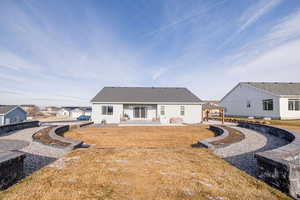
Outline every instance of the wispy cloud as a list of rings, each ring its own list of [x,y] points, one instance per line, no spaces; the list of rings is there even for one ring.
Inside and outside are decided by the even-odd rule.
[[[217,48],[221,48],[232,42],[234,38],[235,38],[242,32],[249,27],[254,24],[261,18],[266,15],[279,5],[282,1],[283,0],[260,0],[253,3],[252,2],[253,5],[248,8],[241,16],[238,21],[238,29],[226,40]]]
[[[298,81],[298,75],[300,72],[299,64],[300,62],[300,58],[297,53],[300,52],[300,12],[299,10],[282,19],[267,33],[259,39],[249,44],[244,48],[239,49],[238,53],[229,57],[229,62],[232,66],[229,68],[228,73],[241,78],[242,79],[246,79],[253,78],[261,81],[265,80]],[[255,77],[248,75],[254,73]]]
[[[239,19],[240,27],[237,32],[241,32],[246,29],[246,28],[251,26],[251,25],[256,23],[261,17],[265,15],[271,11],[276,7],[283,1],[281,0],[261,0],[256,2],[259,2],[255,4],[254,4],[247,9]]]
[[[7,74],[3,77],[7,80],[6,85],[12,85],[17,89],[25,91],[24,101],[32,99],[31,96],[47,95],[57,96],[61,93],[66,93],[72,96],[78,96],[83,95],[87,98],[69,98],[70,103],[79,100],[89,103],[89,98],[105,85],[128,85],[136,83],[142,78],[140,59],[135,52],[130,49],[127,44],[121,41],[115,33],[104,20],[99,22],[94,9],[87,3],[82,5],[82,9],[78,12],[74,9],[63,10],[57,9],[55,14],[59,15],[62,10],[66,16],[80,15],[84,18],[84,23],[79,23],[71,18],[66,18],[60,23],[52,15],[43,5],[37,1],[5,1],[0,8],[0,32],[4,33],[0,39],[0,71]],[[15,80],[19,80],[27,84],[14,84]],[[38,99],[48,99],[51,104],[50,98],[42,97]],[[26,92],[30,86],[33,92]],[[44,91],[40,90],[37,86],[42,87]],[[81,38],[77,35],[79,31]],[[40,93],[35,95],[34,91]]]
[[[168,68],[164,67],[163,68],[159,68],[159,69],[155,71],[152,77],[152,80],[156,81],[157,80],[165,73],[168,71]]]
[[[0,103],[33,103],[47,105],[87,105],[92,97],[104,86],[185,86],[196,92],[202,98],[218,98],[238,81],[253,80],[297,80],[299,58],[298,60],[300,29],[300,10],[296,10],[300,5],[297,1],[269,0],[256,0],[233,1],[223,0],[201,1],[197,0],[145,1],[134,1],[130,4],[122,2],[121,6],[114,1],[108,1],[104,4],[93,1],[74,1],[71,5],[68,1],[4,0],[0,7],[0,79],[2,80],[0,90]]]
[[[300,10],[299,10],[294,13],[286,17],[280,21],[277,25],[273,27],[271,31],[265,38],[265,40],[271,41],[275,41],[276,40],[281,42],[296,38],[300,36]]]
[[[200,68],[198,63],[191,59],[191,53],[187,60],[181,60],[182,63],[178,65],[184,69],[179,76],[169,70],[167,75],[162,74],[162,76],[169,81],[163,81],[163,78],[159,79],[165,84],[168,82],[176,83],[180,85],[190,85],[190,87],[200,94],[209,94],[212,96],[216,96],[224,94],[239,81],[299,81],[300,67],[299,69],[300,58],[297,53],[300,52],[300,31],[298,27],[300,27],[300,15],[298,10],[283,18],[272,22],[273,26],[264,35],[260,35],[253,40],[232,51],[221,58],[215,59],[215,61],[206,65],[205,68]],[[188,64],[195,66],[192,71],[185,68]],[[207,87],[211,88],[208,92]],[[205,82],[211,84],[202,84]],[[253,20],[251,23],[255,23]],[[248,22],[248,27],[250,27]]]
[[[184,24],[189,22],[206,14],[211,10],[216,8],[221,5],[225,3],[228,0],[223,0],[211,5],[209,5],[205,7],[202,7],[199,9],[186,16],[179,17],[179,18],[172,21],[167,24],[163,25],[157,29],[149,32],[145,34],[143,34],[143,37],[146,37],[154,35],[164,31],[172,29],[181,24]]]

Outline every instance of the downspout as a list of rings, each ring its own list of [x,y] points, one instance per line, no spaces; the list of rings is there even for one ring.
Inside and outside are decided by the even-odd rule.
[[[279,95],[278,100],[278,108],[279,120],[282,120],[281,107],[281,98]]]

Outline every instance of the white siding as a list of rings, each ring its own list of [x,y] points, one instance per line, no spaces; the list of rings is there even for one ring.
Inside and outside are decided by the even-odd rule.
[[[92,112],[90,111],[86,111],[85,110],[84,115],[89,116],[91,116]]]
[[[92,121],[94,121],[96,123],[101,123],[102,120],[106,120],[107,123],[119,123],[121,118],[123,114],[123,104],[101,104],[96,103],[92,104]],[[113,106],[113,115],[102,115],[102,106]]]
[[[281,119],[300,119],[300,111],[299,111],[291,110],[293,111],[288,110],[288,99],[290,98],[280,98],[280,111]],[[290,99],[295,99],[293,98],[292,98]]]
[[[163,123],[169,123],[171,118],[177,117],[182,118],[184,123],[200,123],[202,120],[202,105],[185,105],[180,104],[176,105],[165,104],[165,105],[144,105],[148,107],[147,114],[147,120],[151,120],[156,117],[160,117],[162,124]],[[96,123],[101,123],[102,120],[106,120],[107,123],[119,123],[121,118],[123,115],[123,104],[108,104],[94,103],[92,106],[92,120]],[[132,106],[124,105],[124,114],[127,113],[131,120],[137,120],[133,116],[133,110]],[[102,106],[113,106],[113,115],[102,115]],[[165,106],[165,116],[160,116],[160,106]],[[184,116],[180,115],[180,106],[184,106],[185,110]]]
[[[64,109],[60,109],[60,111],[59,109],[56,115],[59,117],[70,117],[70,112],[68,110]]]
[[[4,125],[4,116],[2,115],[0,115],[0,126],[3,125]]]
[[[75,109],[71,111],[70,112],[70,117],[73,119],[77,119],[79,116],[84,115],[84,111],[83,111],[79,109]]]
[[[166,104],[164,105],[159,105],[157,106],[158,108],[157,112],[160,119],[162,123],[169,123],[171,118],[178,117],[178,118],[182,118],[184,123],[189,123],[191,124],[196,123],[200,123],[202,120],[202,105],[182,105],[184,104],[176,105],[170,105]],[[184,116],[180,115],[180,107],[183,106],[184,106],[185,110],[185,112]],[[161,106],[164,106],[165,110],[165,115],[161,115]]]
[[[220,106],[225,107],[225,114],[229,116],[260,117],[269,117],[277,119],[281,117],[280,116],[279,97],[269,94],[259,89],[246,85],[240,84],[234,89],[220,102]],[[273,99],[273,111],[267,111],[263,110],[263,99]],[[252,107],[248,108],[247,109],[247,105],[248,101]]]

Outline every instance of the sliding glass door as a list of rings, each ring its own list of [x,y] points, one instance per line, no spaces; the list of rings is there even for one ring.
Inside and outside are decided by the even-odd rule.
[[[147,108],[145,107],[134,107],[134,112],[133,110],[134,114],[134,118],[140,119],[144,119],[147,118]]]

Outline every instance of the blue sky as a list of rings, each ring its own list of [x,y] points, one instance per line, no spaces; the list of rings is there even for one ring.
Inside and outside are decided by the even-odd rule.
[[[91,98],[104,86],[127,86],[188,87],[202,99],[219,99],[240,81],[300,81],[300,0],[294,0],[168,0],[5,0],[0,1],[0,104],[76,105],[88,105]]]

